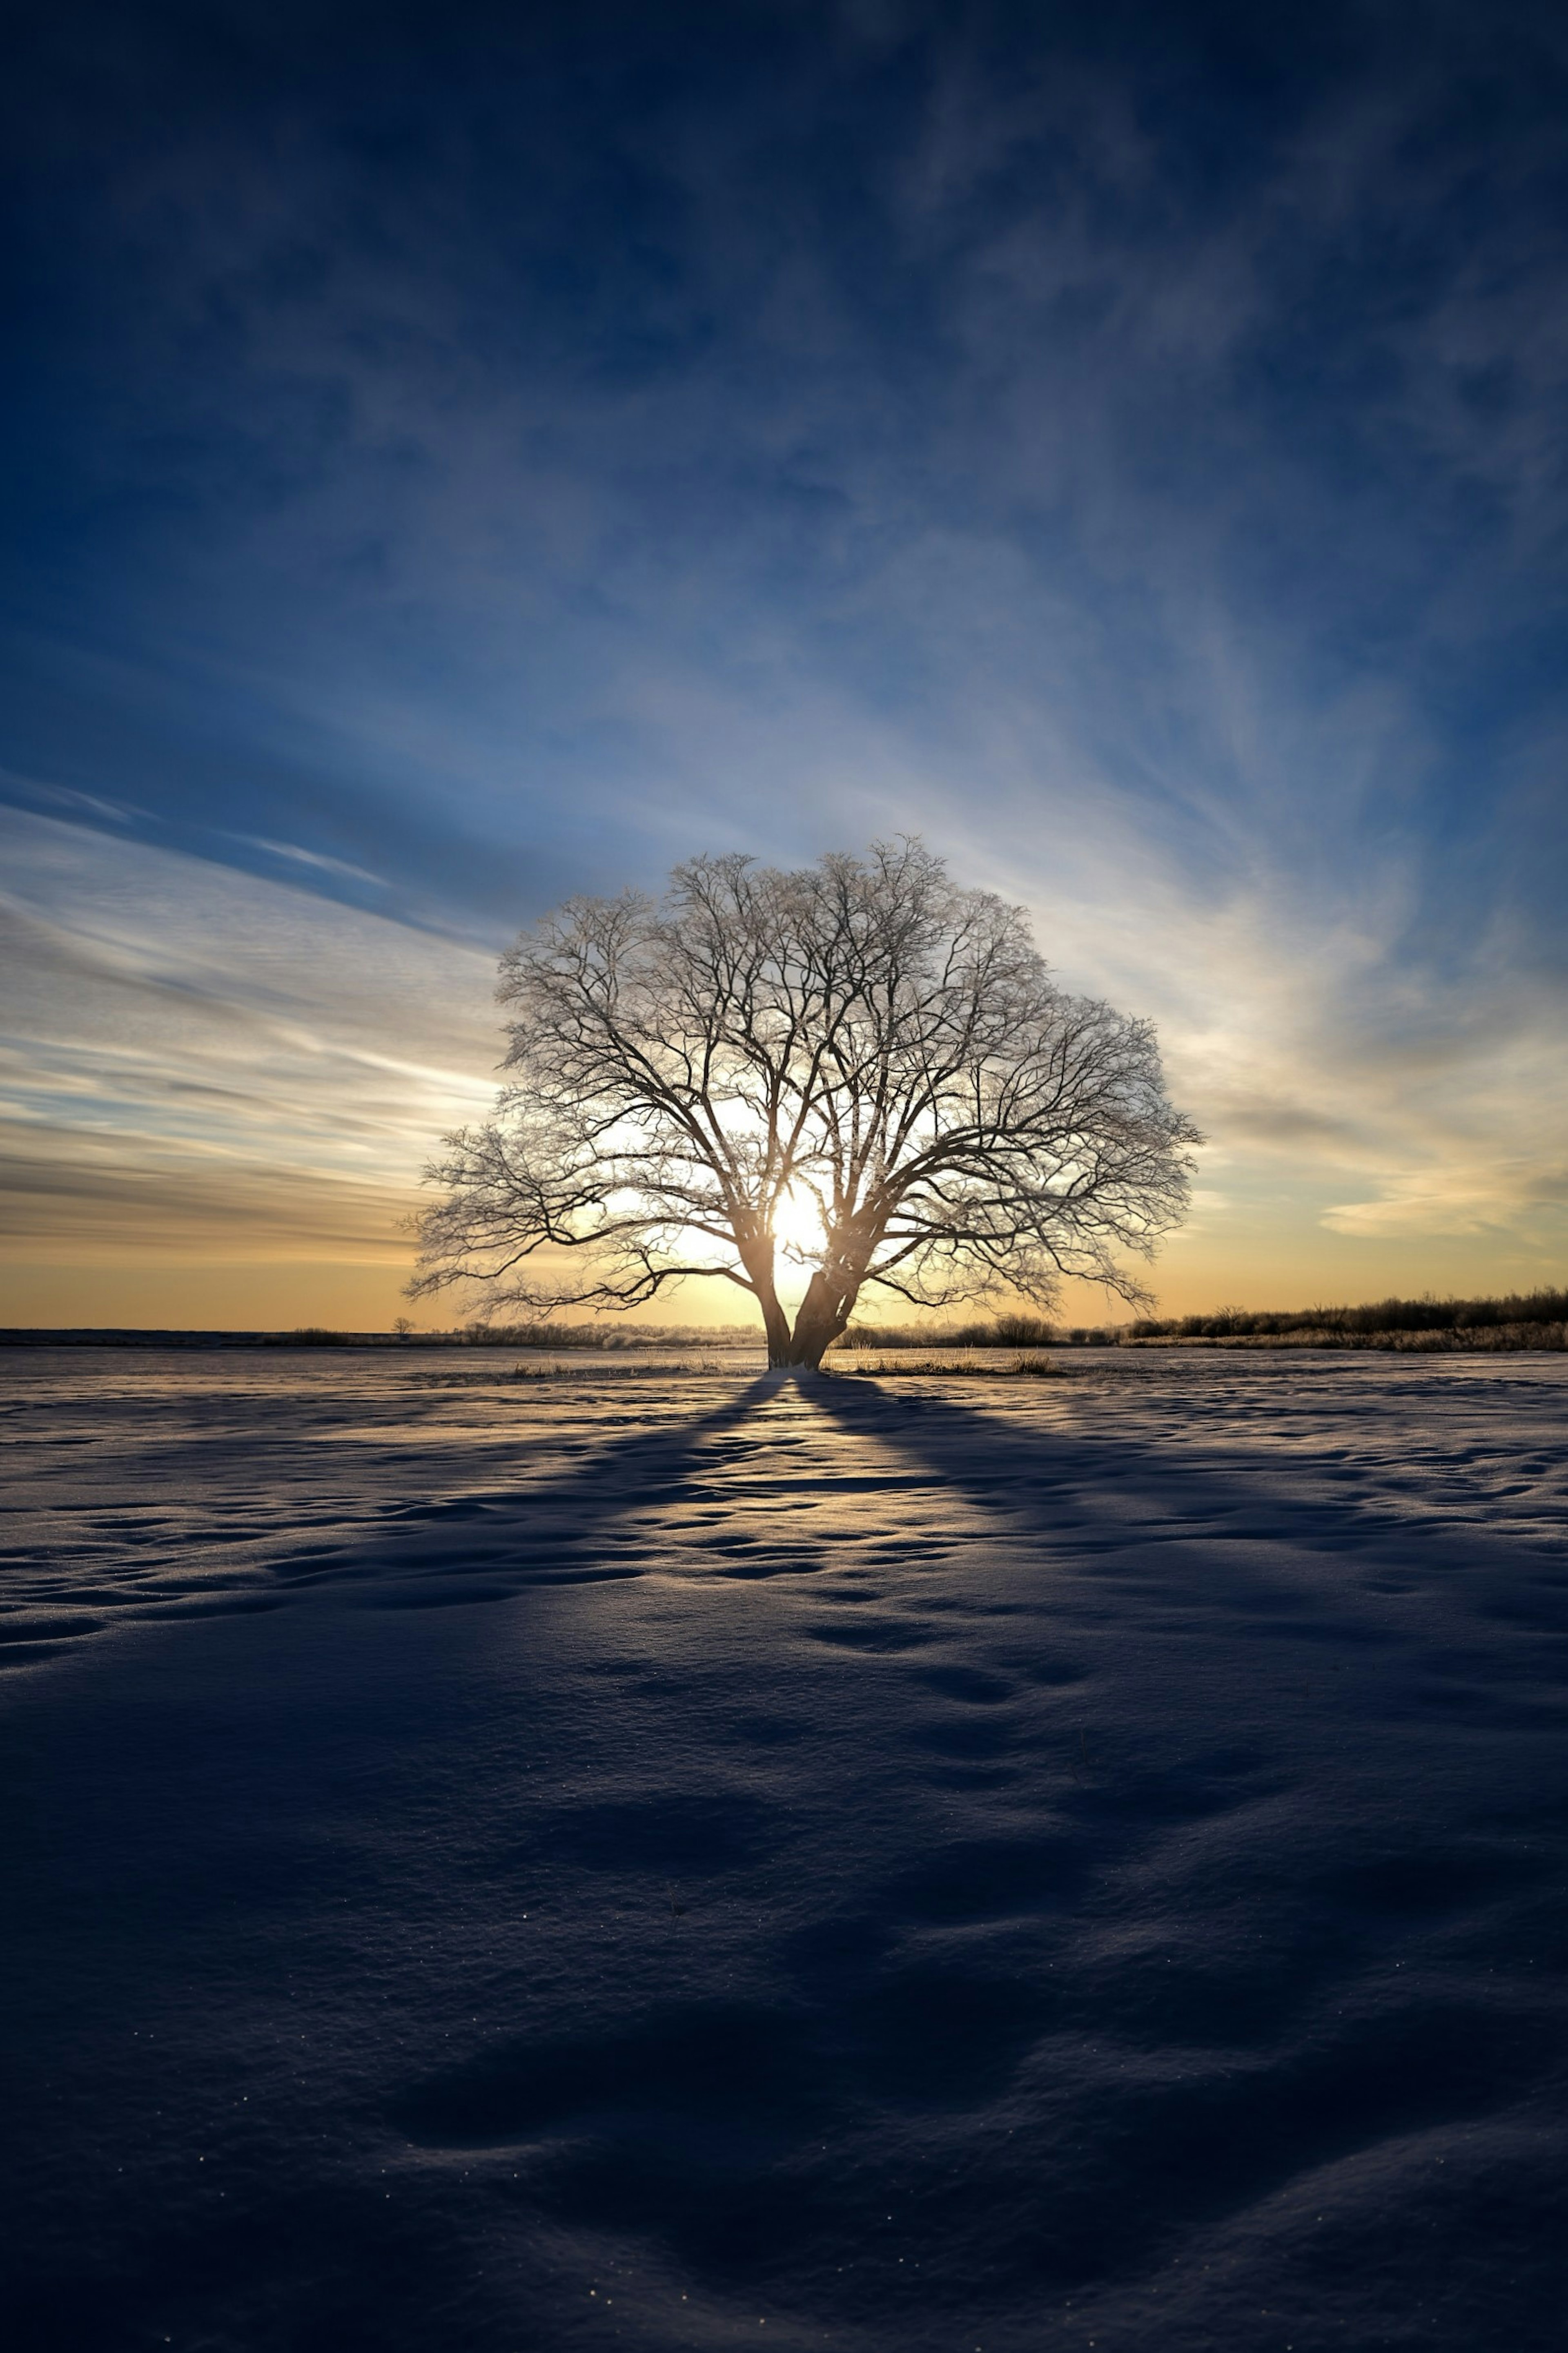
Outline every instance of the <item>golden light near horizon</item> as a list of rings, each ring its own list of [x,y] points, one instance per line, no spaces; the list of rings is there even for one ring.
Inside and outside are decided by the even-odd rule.
[[[907,274],[908,301],[863,301],[810,141],[779,187],[773,132],[742,129],[773,84],[728,79],[749,37],[686,96],[694,160],[661,249],[675,326],[646,385],[647,264],[637,237],[565,189],[623,189],[623,135],[647,97],[618,38],[585,85],[525,75],[517,94],[552,126],[519,147],[458,76],[451,138],[489,156],[430,202],[339,113],[344,85],[289,49],[318,166],[264,129],[278,99],[269,67],[233,121],[248,201],[215,248],[178,226],[209,217],[211,153],[184,100],[174,113],[162,230],[122,243],[146,205],[143,115],[114,107],[58,151],[95,159],[68,234],[49,200],[18,221],[82,355],[81,401],[53,396],[63,343],[22,341],[17,476],[42,487],[12,614],[48,549],[50,617],[16,623],[12,727],[0,778],[0,1326],[387,1324],[400,1313],[431,1139],[484,1117],[496,1092],[495,955],[577,893],[658,890],[673,858],[738,849],[782,868],[912,832],[1029,918],[1060,984],[1155,1025],[1173,1099],[1210,1138],[1194,1211],[1150,1271],[1161,1314],[1533,1292],[1568,1271],[1558,770],[1562,660],[1518,659],[1559,609],[1557,499],[1529,453],[1552,445],[1560,392],[1531,326],[1558,307],[1559,224],[1498,115],[1449,117],[1443,39],[1321,82],[1281,31],[1297,127],[1276,138],[1225,69],[1212,98],[1239,129],[1224,189],[1191,166],[1183,108],[1144,90],[1148,205],[1112,203],[1100,143],[1141,71],[1135,39],[1068,71],[952,62],[942,13],[872,8],[891,46],[818,49],[799,11],[788,120],[832,119],[863,66],[869,146],[834,140],[832,174],[864,169],[865,236]],[[277,295],[273,245],[310,186],[342,195],[331,283]],[[1500,38],[1496,90],[1551,147],[1553,102],[1532,46]],[[279,488],[265,452],[294,446],[307,385],[356,428]],[[679,1319],[729,1320],[737,1300],[694,1230]],[[777,1228],[786,1280],[820,1264],[819,1219],[792,1198]],[[786,239],[814,331],[780,329],[778,204],[801,207]],[[1075,50],[1071,19],[1022,12],[1029,58]],[[948,156],[947,139],[1008,168],[884,169],[887,153]],[[529,323],[510,340],[472,332],[503,281]],[[70,63],[39,124],[98,106]],[[1290,268],[1257,268],[1258,221],[1289,223]],[[1410,244],[1346,235],[1361,209],[1409,222]],[[412,343],[343,329],[384,315],[422,322]],[[1050,287],[1126,290],[1057,317]],[[418,582],[418,662],[393,617]],[[1466,389],[1475,373],[1509,383],[1507,416]],[[1063,1315],[1093,1323],[1106,1303],[1068,1288]],[[928,110],[952,77],[965,132]],[[516,274],[515,216],[545,259]],[[418,460],[387,467],[377,417]],[[1304,165],[1344,145],[1351,181]],[[1416,120],[1436,177],[1408,176]],[[1468,88],[1462,10],[1448,62]]]

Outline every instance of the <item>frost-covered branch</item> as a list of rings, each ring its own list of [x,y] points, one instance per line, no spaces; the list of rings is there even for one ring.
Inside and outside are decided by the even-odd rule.
[[[1030,939],[1023,913],[988,893],[960,890],[919,840],[905,840],[786,874],[735,856],[698,860],[676,871],[667,899],[574,900],[521,940],[503,960],[499,995],[509,1011],[508,1082],[490,1123],[452,1136],[428,1175],[442,1195],[423,1218],[416,1295],[458,1282],[481,1283],[490,1304],[636,1306],[689,1274],[720,1274],[757,1296],[773,1360],[817,1363],[868,1282],[925,1307],[1008,1291],[1048,1305],[1063,1275],[1087,1275],[1140,1303],[1147,1294],[1125,1261],[1146,1257],[1185,1211],[1194,1127],[1167,1102],[1152,1029],[1057,988]],[[793,1330],[775,1291],[780,1219],[803,1199],[817,1205],[824,1238]]]

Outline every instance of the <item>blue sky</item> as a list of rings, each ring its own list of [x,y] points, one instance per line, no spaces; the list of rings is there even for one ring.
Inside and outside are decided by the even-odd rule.
[[[1563,1082],[1568,317],[1568,30],[1555,9],[809,6],[352,7],[66,7],[36,23],[6,99],[7,307],[22,363],[5,375],[0,650],[8,1018],[2,1061],[17,1319],[287,1321],[396,1312],[396,1228],[431,1130],[482,1101],[492,1054],[486,958],[565,891],[653,882],[677,856],[733,845],[784,860],[920,828],[964,876],[1026,902],[1061,976],[1159,1020],[1177,1094],[1211,1134],[1197,1217],[1158,1278],[1170,1305],[1561,1281],[1568,1239],[1568,1107]]]

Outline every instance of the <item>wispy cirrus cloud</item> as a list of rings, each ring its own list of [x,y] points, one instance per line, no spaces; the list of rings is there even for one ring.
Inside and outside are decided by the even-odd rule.
[[[359,1254],[402,1261],[409,1250],[395,1223],[416,1204],[418,1174],[435,1136],[489,1101],[497,1050],[488,960],[470,950],[174,853],[14,813],[0,820],[7,882],[0,902],[0,972],[5,1012],[0,1040],[0,1222],[14,1246],[100,1255],[128,1247],[174,1253],[223,1247],[242,1256]]]
[[[273,858],[312,870],[319,873],[385,888],[385,879],[363,867],[289,843],[274,841],[254,835],[237,835],[234,839]]]
[[[37,319],[16,500],[29,592],[0,635],[16,745],[10,799],[257,877],[258,909],[309,893],[388,918],[377,954],[405,935],[491,945],[567,890],[654,882],[674,856],[716,845],[791,859],[916,826],[972,877],[1028,902],[1063,976],[1156,1016],[1234,1215],[1324,1247],[1468,1234],[1550,1257],[1564,1134],[1552,1054],[1565,1007],[1563,545],[1564,44],[1545,21],[1440,12],[1414,44],[1400,12],[1214,41],[1181,16],[1110,50],[1088,18],[827,7],[701,22],[701,71],[667,71],[698,19],[608,9],[485,30],[482,74],[461,44],[390,23],[371,52],[333,8],[249,26],[226,65],[152,17],[104,17],[102,88],[65,67],[16,135],[58,293]],[[173,1104],[179,1051],[145,1082],[104,1054],[68,1083],[130,1123],[128,1086]],[[269,1003],[259,955],[234,1002]]]

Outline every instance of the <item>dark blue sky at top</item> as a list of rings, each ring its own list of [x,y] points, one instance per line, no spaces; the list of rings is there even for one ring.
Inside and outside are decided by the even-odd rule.
[[[108,833],[130,833],[437,926],[496,938],[566,889],[653,880],[676,854],[710,845],[796,856],[861,838],[912,776],[912,820],[1048,841],[1103,801],[1153,845],[1199,906],[1272,864],[1326,898],[1364,862],[1397,859],[1407,953],[1430,966],[1487,947],[1542,975],[1560,968],[1568,698],[1563,441],[1568,376],[1568,22],[1549,7],[810,6],[347,7],[65,5],[25,31],[5,102],[8,320],[0,633],[5,797]],[[883,779],[862,811],[846,771]]]

